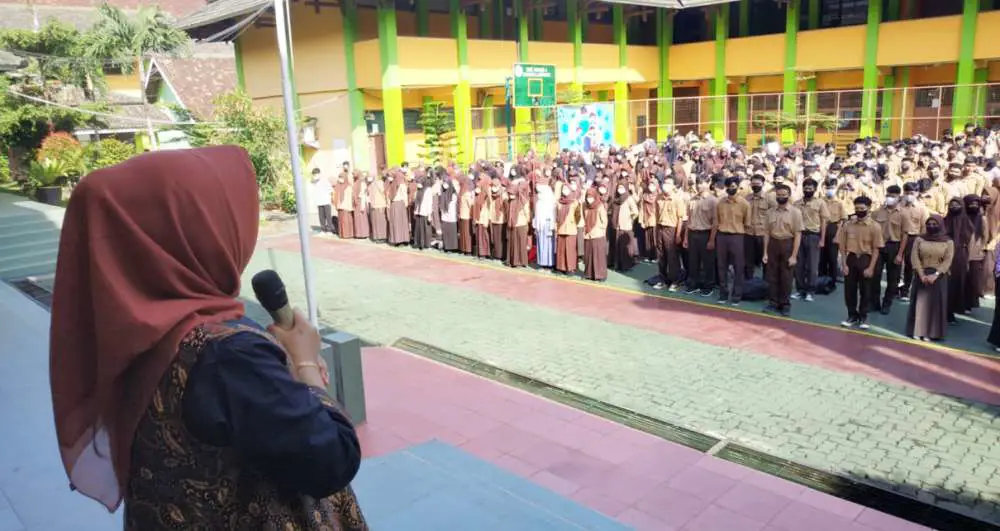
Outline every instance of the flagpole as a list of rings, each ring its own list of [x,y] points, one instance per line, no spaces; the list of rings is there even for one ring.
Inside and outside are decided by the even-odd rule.
[[[287,17],[286,4],[287,0],[274,0],[274,9],[276,20],[277,45],[281,70],[282,91],[288,142],[296,201],[298,228],[309,321],[318,328],[318,312],[315,297],[310,249],[310,240],[311,230],[307,213],[308,206],[305,193],[299,149],[298,128],[293,89],[291,85],[291,66],[289,60],[289,35],[290,31]]]

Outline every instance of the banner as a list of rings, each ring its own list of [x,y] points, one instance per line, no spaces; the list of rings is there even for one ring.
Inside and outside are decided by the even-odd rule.
[[[562,106],[558,108],[557,118],[560,148],[580,152],[586,152],[599,145],[604,144],[610,145],[614,143],[614,104],[610,102],[603,102],[574,106]]]

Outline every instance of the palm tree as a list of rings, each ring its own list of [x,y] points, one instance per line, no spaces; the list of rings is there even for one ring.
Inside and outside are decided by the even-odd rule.
[[[99,9],[99,19],[85,38],[85,54],[92,58],[102,60],[108,60],[125,73],[131,73],[138,67],[140,91],[147,122],[147,131],[152,147],[156,150],[157,144],[149,114],[148,102],[145,91],[146,79],[146,60],[154,54],[177,56],[185,52],[189,41],[187,34],[173,26],[164,13],[157,7],[142,7],[131,18],[121,9],[104,3]]]

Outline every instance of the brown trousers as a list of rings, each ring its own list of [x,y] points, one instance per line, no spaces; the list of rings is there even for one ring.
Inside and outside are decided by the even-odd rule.
[[[745,261],[744,243],[745,235],[739,234],[719,233],[716,237],[716,252],[717,274],[720,301],[730,297],[727,288],[729,267],[732,267],[734,272],[731,298],[732,302],[737,303],[742,301],[744,275],[745,271]]]
[[[787,263],[791,257],[794,244],[794,238],[780,240],[772,238],[768,241],[767,256],[767,265],[765,269],[765,273],[768,284],[770,304],[778,309],[789,308],[792,288],[794,268]]]

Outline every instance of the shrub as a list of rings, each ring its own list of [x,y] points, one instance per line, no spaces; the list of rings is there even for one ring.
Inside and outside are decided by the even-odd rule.
[[[60,163],[65,176],[79,176],[85,172],[85,152],[83,146],[70,134],[61,132],[51,134],[44,139],[36,155],[36,162],[51,161]]]
[[[291,214],[297,214],[297,207],[295,191],[290,187],[283,187],[279,193],[279,208],[284,212]]]
[[[136,148],[134,144],[127,143],[113,138],[103,139],[89,145],[87,149],[87,166],[89,171],[93,171],[99,169],[119,164],[127,160],[136,154]]]
[[[9,159],[6,154],[0,152],[0,183],[4,183],[9,182],[11,177],[11,173]]]
[[[56,159],[42,159],[35,161],[31,161],[28,172],[29,182],[30,186],[35,189],[45,187],[57,186],[61,184],[61,180],[67,176],[68,170],[67,164],[63,161]]]

